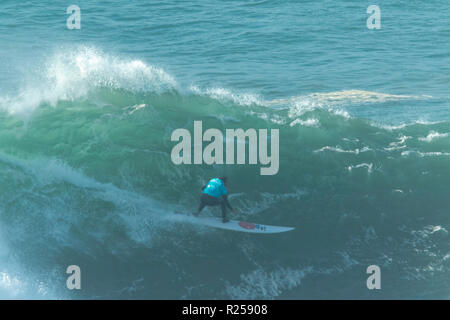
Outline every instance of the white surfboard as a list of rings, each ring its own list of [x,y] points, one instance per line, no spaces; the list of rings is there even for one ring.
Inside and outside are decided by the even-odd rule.
[[[258,224],[254,223],[235,220],[231,220],[225,223],[223,222],[221,218],[209,217],[198,217],[194,219],[200,224],[217,228],[235,231],[251,233],[269,234],[274,233],[278,233],[290,231],[296,229],[292,227],[277,226]]]

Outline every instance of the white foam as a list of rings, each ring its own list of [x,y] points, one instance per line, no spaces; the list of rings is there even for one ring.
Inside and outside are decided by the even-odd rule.
[[[281,295],[285,290],[289,290],[299,286],[302,280],[305,276],[313,271],[312,266],[300,269],[282,268],[271,272],[267,272],[262,269],[258,269],[248,274],[244,274],[240,276],[240,284],[235,286],[229,285],[226,286],[226,294],[232,299],[242,299],[246,300],[259,299],[273,299]]]
[[[36,75],[16,96],[0,96],[0,109],[5,110],[11,114],[28,115],[43,103],[47,103],[55,106],[59,100],[72,100],[84,97],[93,89],[104,87],[114,89],[123,89],[135,92],[153,92],[175,87],[177,83],[171,76],[161,69],[147,64],[140,60],[125,59],[109,55],[93,47],[80,47],[76,49],[68,49],[57,53],[50,57],[45,64],[43,74]]]
[[[136,112],[143,109],[148,106],[145,104],[138,104],[140,105],[135,105],[124,108],[124,109],[128,110],[128,114],[131,115]]]
[[[185,215],[180,215],[174,214],[170,207],[145,195],[139,194],[138,192],[122,189],[111,183],[102,183],[86,175],[80,170],[71,167],[63,161],[56,159],[39,158],[26,160],[0,153],[0,162],[4,162],[19,167],[35,179],[34,183],[43,186],[64,181],[83,190],[89,190],[89,192],[95,194],[96,199],[102,199],[108,202],[113,203],[116,209],[115,219],[121,219],[116,222],[125,228],[130,239],[145,246],[152,246],[154,242],[159,239],[160,230],[170,230],[177,227],[175,222],[185,222],[196,225],[199,230],[203,228],[197,226],[195,222],[195,218]],[[56,230],[50,230],[54,237],[61,236],[60,242],[64,242],[68,241],[66,232],[61,232],[61,228],[69,226],[59,224]],[[100,242],[105,234],[100,229],[97,235]],[[73,215],[68,215],[68,219],[72,219]],[[78,215],[74,215],[73,219],[77,219]],[[68,223],[76,223],[72,221]]]
[[[275,114],[268,112],[262,112],[246,111],[245,113],[249,115],[255,116],[263,120],[272,122],[273,123],[280,125],[285,125],[287,122],[287,120],[283,117],[277,114]]]
[[[315,118],[310,118],[305,120],[297,119],[296,119],[289,124],[292,127],[296,125],[311,127],[319,127],[319,120]]]
[[[373,164],[371,163],[360,163],[362,164],[348,166],[348,171],[352,171],[354,169],[363,168],[367,168],[367,171],[369,174],[372,173],[373,169]]]
[[[190,87],[190,88],[193,93],[200,95],[205,95],[210,97],[214,99],[225,101],[232,101],[238,105],[247,106],[256,104],[257,105],[264,105],[264,103],[259,96],[259,95],[251,93],[237,93],[225,88],[217,87],[202,89],[194,85]]]
[[[417,125],[433,125],[443,123],[447,121],[437,121],[431,122],[433,121],[427,121],[419,119],[419,120],[414,121],[409,123],[402,123],[397,125],[393,125],[378,123],[374,121],[371,122],[372,125],[379,128],[390,131],[394,131],[406,128],[407,127]]]
[[[12,299],[17,298],[22,291],[23,286],[20,280],[16,277],[12,276],[9,274],[5,272],[0,272],[0,298],[3,299]]]
[[[447,133],[441,133],[434,131],[430,131],[428,135],[426,137],[422,137],[418,138],[418,140],[426,142],[430,142],[434,140],[444,138],[449,136],[449,134]]]
[[[249,273],[240,275],[239,283],[235,285],[228,283],[226,284],[225,291],[229,298],[234,299],[250,300],[257,299],[274,299],[282,295],[285,291],[294,289],[300,286],[303,279],[310,274],[326,274],[341,273],[361,263],[351,257],[349,253],[344,251],[337,252],[343,260],[330,268],[316,268],[309,266],[292,268],[288,267],[280,267],[276,270],[268,271],[261,266]]]
[[[336,110],[336,107],[341,106],[341,107],[372,103],[382,103],[390,101],[425,99],[430,98],[429,96],[398,95],[360,90],[345,90],[341,91],[324,93],[312,93],[307,95],[295,96],[285,99],[277,99],[265,101],[264,104],[268,106],[285,106],[290,108],[290,117],[294,117],[299,116],[309,111],[316,109],[327,109],[330,111]],[[349,117],[349,115],[346,111],[338,109],[337,114],[342,116]]]
[[[330,151],[340,153],[346,153],[357,154],[366,152],[372,150],[368,147],[364,147],[361,149],[358,148],[354,150],[345,150],[339,147],[336,147],[326,146],[321,148],[313,151],[316,152],[314,153],[326,151]]]
[[[409,151],[404,151],[400,154],[403,156],[408,156],[412,154],[415,154],[421,157],[435,157],[446,156],[450,156],[450,153],[446,152],[422,152],[411,150],[407,150]]]
[[[360,90],[345,90],[341,91],[325,93],[312,93],[307,96],[312,99],[323,105],[341,105],[343,104],[348,105],[352,104],[375,103],[382,103],[390,101],[406,100],[417,99],[423,99],[425,96],[398,95],[375,92]]]
[[[62,279],[52,280],[48,279],[48,276],[42,275],[29,276],[27,269],[14,264],[6,268],[0,267],[0,299],[35,299],[33,300],[42,299],[66,299],[67,297],[63,290],[52,290],[55,288],[50,288],[52,282],[57,283],[65,283],[60,281]],[[38,279],[44,277],[45,281],[40,280]]]
[[[44,283],[38,281],[34,278],[29,276],[27,269],[22,267],[14,260],[15,255],[11,254],[11,251],[8,246],[6,240],[2,237],[3,232],[0,227],[0,299],[54,299],[55,297]]]
[[[439,225],[435,225],[437,226],[430,226],[431,228],[431,234],[438,232],[445,234],[448,234],[448,231],[443,227]]]
[[[388,151],[396,150],[406,148],[406,146],[405,144],[407,140],[413,138],[410,136],[401,135],[401,136],[397,138],[397,141],[391,142],[388,147],[383,148]]]

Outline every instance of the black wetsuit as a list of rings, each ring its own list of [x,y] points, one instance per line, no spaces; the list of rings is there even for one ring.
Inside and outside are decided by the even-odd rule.
[[[198,209],[197,214],[201,212],[202,209],[206,206],[218,206],[220,205],[222,213],[222,218],[224,221],[227,220],[226,215],[226,210],[227,206],[230,210],[233,210],[231,206],[228,201],[227,195],[223,195],[219,198],[203,193],[201,196],[200,200],[200,204]]]

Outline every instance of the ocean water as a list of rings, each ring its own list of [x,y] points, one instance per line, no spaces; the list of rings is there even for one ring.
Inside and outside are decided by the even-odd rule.
[[[277,1],[114,1],[29,1],[3,0],[0,4],[0,298],[63,299],[388,299],[450,299],[450,91],[450,7],[448,1]],[[177,127],[192,130],[194,120],[202,120],[204,128],[266,128],[279,130],[280,168],[277,175],[261,176],[256,165],[173,165],[170,156],[172,148],[171,134]],[[211,177],[228,175],[230,202],[236,209],[236,218],[261,223],[296,227],[292,232],[264,236],[218,230],[198,225],[176,211],[191,212],[197,209],[200,189]],[[67,290],[67,266],[78,265],[81,270],[82,290]],[[75,3],[81,8],[81,30],[68,30],[66,8]],[[369,30],[366,25],[368,5],[377,4],[381,10],[381,30]],[[368,290],[366,268],[376,264],[381,270],[381,290]],[[204,216],[220,216],[216,208],[203,211]]]

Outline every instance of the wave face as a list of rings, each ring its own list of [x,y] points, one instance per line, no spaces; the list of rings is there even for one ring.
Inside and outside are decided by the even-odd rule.
[[[386,274],[382,297],[445,296],[444,280],[448,277],[448,192],[450,148],[450,121],[424,123],[420,121],[394,126],[352,116],[348,111],[354,105],[366,104],[375,107],[389,101],[416,101],[429,99],[421,96],[405,96],[354,90],[267,100],[255,95],[238,93],[220,88],[182,88],[172,76],[139,60],[120,60],[93,49],[83,48],[70,56],[54,55],[48,63],[43,82],[14,96],[2,96],[0,119],[0,200],[1,234],[0,293],[2,297],[63,298],[213,298],[262,299],[316,297],[370,297],[367,288],[340,288],[337,283],[366,283],[365,267],[378,264]],[[276,176],[259,176],[259,166],[249,165],[175,165],[170,161],[172,131],[178,128],[193,129],[193,120],[203,120],[203,128],[272,128],[280,131],[280,170]],[[176,211],[191,212],[197,208],[200,188],[211,176],[229,175],[232,202],[240,219],[270,224],[293,226],[295,231],[273,237],[257,237],[201,227],[188,217],[175,215]],[[65,290],[65,267],[77,263],[85,273],[82,293]],[[216,211],[207,209],[203,215],[219,215]]]
[[[66,30],[65,5],[43,0],[35,3],[2,0],[0,4],[0,298],[63,299],[184,299],[419,298],[450,299],[449,191],[450,171],[449,53],[447,0],[407,3],[381,3],[382,29],[366,29],[367,4],[344,1],[171,1],[91,1],[82,4],[82,30]],[[195,120],[202,120],[203,129],[279,129],[279,174],[261,177],[259,165],[173,165],[171,133],[180,127],[192,131]],[[201,187],[212,177],[228,175],[230,198],[240,220],[297,228],[293,231],[268,237],[223,231],[197,225],[186,213],[197,209]],[[66,289],[67,266],[79,265],[82,273],[82,291]],[[367,269],[371,264],[381,267],[381,290],[367,290]],[[202,212],[206,216],[220,216],[216,207]]]

